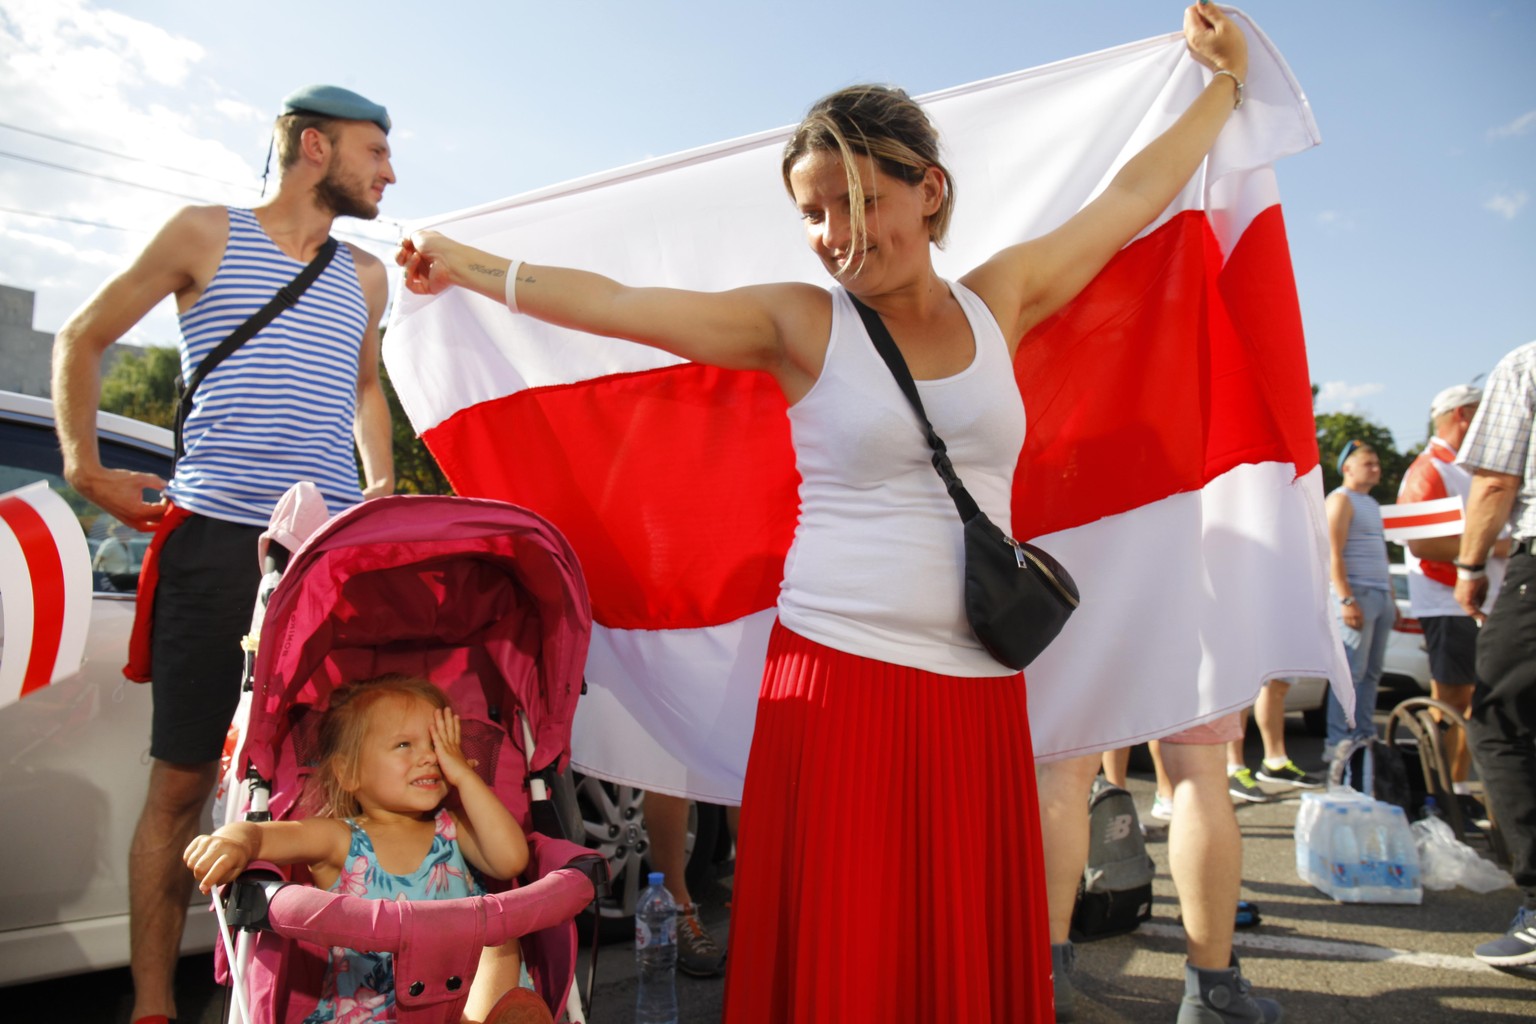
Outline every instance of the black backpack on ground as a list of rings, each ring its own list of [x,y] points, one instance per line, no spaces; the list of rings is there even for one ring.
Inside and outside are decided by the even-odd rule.
[[[1376,738],[1358,738],[1340,745],[1334,752],[1330,767],[1330,785],[1351,787],[1381,801],[1402,807],[1410,820],[1415,819],[1421,811],[1425,788],[1423,767],[1416,749],[1412,751],[1412,759],[1405,758],[1405,749]]]
[[[1095,780],[1089,799],[1090,844],[1087,861],[1072,918],[1070,938],[1077,943],[1129,933],[1152,915],[1154,863],[1148,853],[1131,793],[1109,784],[1101,777]]]

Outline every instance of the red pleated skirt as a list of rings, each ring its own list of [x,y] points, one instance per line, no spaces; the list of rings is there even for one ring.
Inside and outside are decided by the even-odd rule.
[[[729,1024],[805,1024],[809,1022],[1052,1022],[1049,934],[1033,762],[1023,677],[954,678],[867,659],[828,648],[774,625],[744,787],[731,922],[724,1019]]]

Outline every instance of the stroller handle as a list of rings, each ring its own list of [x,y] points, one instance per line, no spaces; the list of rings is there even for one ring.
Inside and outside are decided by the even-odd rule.
[[[432,901],[387,901],[336,893],[301,885],[286,885],[271,895],[267,911],[267,926],[280,935],[325,946],[345,946],[362,951],[399,953],[417,932],[423,936],[453,935],[457,943],[479,947],[500,945],[513,938],[567,922],[595,898],[593,883],[579,870],[565,867],[519,889],[491,895]]]

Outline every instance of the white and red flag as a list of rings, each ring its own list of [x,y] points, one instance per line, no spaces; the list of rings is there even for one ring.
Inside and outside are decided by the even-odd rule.
[[[0,708],[80,670],[90,621],[93,588],[89,552],[81,526],[70,506],[43,481],[38,481],[0,496],[0,642]]]
[[[1463,528],[1463,501],[1461,495],[1452,495],[1447,497],[1414,502],[1403,502],[1380,506],[1385,539],[1401,544],[1408,540],[1461,535]]]
[[[1028,672],[1035,749],[1042,758],[1094,751],[1162,734],[1251,703],[1263,679],[1293,674],[1349,678],[1325,608],[1327,544],[1311,397],[1300,319],[1272,163],[1319,141],[1304,94],[1269,41],[1244,17],[1252,54],[1245,101],[1203,167],[1165,215],[1123,250],[1075,302],[1033,332],[1015,364],[1030,427],[1014,484],[1013,531],[1059,556],[1080,583],[1085,602],[1060,638]],[[549,326],[464,291],[428,298],[400,293],[385,344],[386,362],[410,418],[460,493],[509,499],[546,515],[570,538],[590,583],[596,629],[572,745],[577,767],[605,778],[724,803],[739,799],[766,639],[797,512],[797,480],[783,398],[767,375],[709,369],[655,350]],[[595,270],[625,282],[716,290],[777,279],[829,284],[779,180],[783,129],[572,182],[430,222],[460,240],[516,259]],[[1125,161],[1185,110],[1209,78],[1173,34],[923,97],[943,136],[959,199],[948,248],[934,254],[940,274],[958,276],[1004,246],[1050,231],[1096,195]]]

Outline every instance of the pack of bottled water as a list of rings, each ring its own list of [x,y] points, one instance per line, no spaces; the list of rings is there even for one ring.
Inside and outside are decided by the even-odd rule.
[[[1401,807],[1372,798],[1350,787],[1334,787],[1325,792],[1303,793],[1294,829],[1298,876],[1340,902],[1393,903],[1420,904],[1423,893],[1417,847],[1406,815]]]

